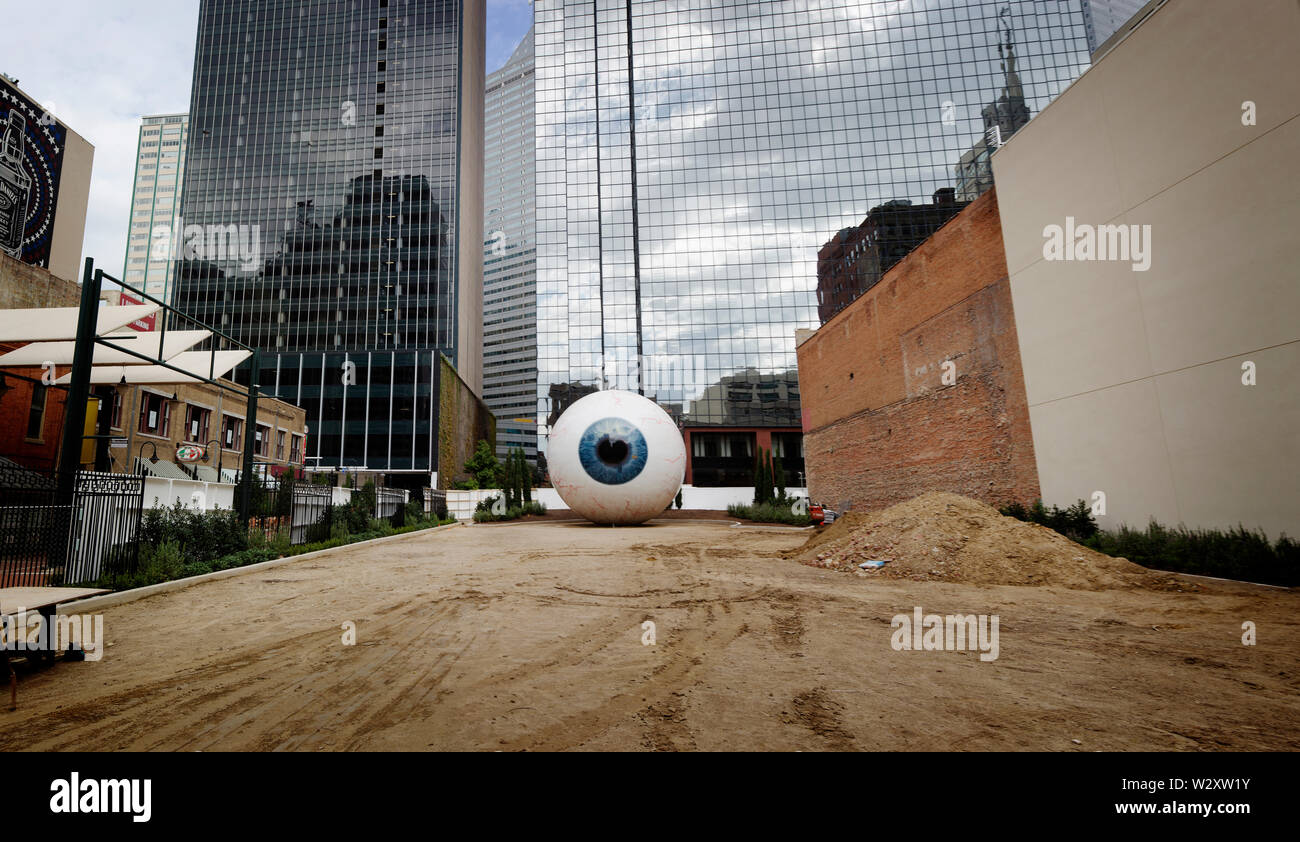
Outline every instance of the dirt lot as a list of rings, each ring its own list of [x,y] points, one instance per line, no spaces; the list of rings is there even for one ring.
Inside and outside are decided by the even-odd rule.
[[[1,749],[162,750],[446,749],[453,750],[810,750],[866,749],[1225,750],[1300,748],[1300,595],[1285,590],[1198,581],[1199,590],[1076,590],[1055,586],[997,586],[882,578],[808,566],[781,554],[803,545],[807,531],[732,528],[725,522],[669,520],[643,527],[610,529],[569,522],[462,527],[311,558],[105,609],[106,655],[100,662],[64,663],[23,676],[18,711],[0,711]],[[916,606],[933,613],[998,614],[1001,656],[986,663],[974,652],[893,651],[890,618]],[[1243,646],[1241,625],[1249,619],[1258,627],[1258,646]],[[341,645],[343,622],[357,623],[356,646]],[[642,645],[644,619],[656,623],[656,644]]]

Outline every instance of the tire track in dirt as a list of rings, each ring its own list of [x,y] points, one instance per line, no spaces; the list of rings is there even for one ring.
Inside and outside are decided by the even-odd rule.
[[[245,648],[166,678],[138,685],[32,720],[43,739],[31,748],[98,750],[180,750],[229,746],[240,730],[256,722],[259,731],[289,721],[294,713],[313,704],[311,700],[297,704],[287,715],[274,716],[273,711],[301,698],[303,686],[311,686],[311,696],[356,678],[355,688],[367,688],[366,679],[380,666],[363,638],[392,639],[410,620],[405,615],[414,610],[428,610],[430,603],[413,598],[375,611],[392,619],[360,621],[362,640],[357,648],[343,647],[335,629],[318,630],[281,639],[269,647]],[[438,601],[431,624],[445,621],[448,612],[457,608],[459,596]],[[285,657],[297,655],[296,667],[309,669],[307,681],[294,670],[286,670]],[[362,656],[359,663],[351,665],[346,662],[354,653]]]
[[[716,613],[710,604],[688,608],[688,622],[679,623],[680,632],[676,631],[658,643],[668,655],[667,661],[655,667],[648,676],[594,708],[576,712],[555,723],[517,739],[504,741],[500,748],[507,750],[554,751],[580,746],[620,723],[636,718],[638,712],[668,703],[670,697],[680,697],[693,672],[704,663],[704,655],[722,652],[748,630],[739,616],[728,612]],[[677,719],[678,735],[684,727],[684,713],[675,701],[668,708]]]

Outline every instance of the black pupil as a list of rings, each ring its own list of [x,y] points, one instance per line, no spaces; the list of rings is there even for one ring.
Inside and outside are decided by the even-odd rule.
[[[600,440],[597,446],[597,455],[601,462],[610,466],[621,464],[628,456],[629,449],[626,441],[612,439],[607,436]]]

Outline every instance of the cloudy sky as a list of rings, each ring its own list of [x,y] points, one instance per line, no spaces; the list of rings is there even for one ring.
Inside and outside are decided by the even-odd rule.
[[[83,253],[111,274],[122,274],[140,116],[188,111],[199,0],[50,0],[44,3],[4,3],[5,30],[23,37],[6,38],[0,70],[18,79],[21,88],[96,148]],[[487,0],[487,72],[500,68],[530,27],[532,13],[530,0]]]

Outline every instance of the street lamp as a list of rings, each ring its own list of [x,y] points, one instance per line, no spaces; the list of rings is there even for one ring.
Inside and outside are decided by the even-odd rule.
[[[205,443],[203,460],[205,463],[209,461],[210,453],[209,445],[214,443],[218,444],[218,482],[222,481],[221,476],[223,451],[221,447],[219,439],[212,439]]]
[[[149,460],[151,464],[157,464],[159,460],[155,443],[151,441],[146,441],[141,444],[137,454],[137,468],[143,476],[144,471],[140,463],[143,458],[143,450],[147,445],[153,449]]]

